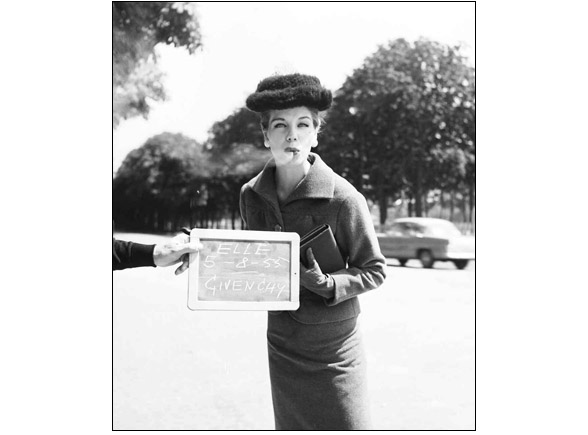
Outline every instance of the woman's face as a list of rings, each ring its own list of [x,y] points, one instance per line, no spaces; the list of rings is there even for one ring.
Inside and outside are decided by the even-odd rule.
[[[268,127],[264,134],[266,147],[270,148],[277,166],[296,165],[304,164],[307,160],[308,155],[312,148],[318,145],[317,137],[318,129],[314,127],[311,111],[305,107],[298,107],[288,109],[271,111]]]

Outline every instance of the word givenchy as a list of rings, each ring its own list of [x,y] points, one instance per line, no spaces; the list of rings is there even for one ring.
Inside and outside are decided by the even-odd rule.
[[[229,279],[224,281],[217,281],[217,277],[215,274],[205,282],[205,288],[212,291],[212,295],[216,295],[216,290],[222,290],[243,291],[254,290],[260,293],[268,293],[273,294],[275,290],[277,293],[276,298],[279,298],[282,293],[286,288],[286,283],[267,282],[266,280],[260,282],[245,280],[233,280]]]

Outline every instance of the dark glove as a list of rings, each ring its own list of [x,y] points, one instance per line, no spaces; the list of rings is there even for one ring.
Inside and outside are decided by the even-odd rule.
[[[326,298],[333,298],[335,286],[334,280],[331,276],[322,272],[318,263],[313,255],[312,248],[308,248],[306,253],[309,267],[305,267],[301,261],[300,266],[300,282],[302,286],[315,293]]]

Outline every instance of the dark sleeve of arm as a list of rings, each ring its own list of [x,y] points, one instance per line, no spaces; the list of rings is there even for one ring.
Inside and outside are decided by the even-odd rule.
[[[122,270],[122,269],[148,266],[155,267],[153,256],[153,252],[155,245],[149,245],[117,240],[113,238],[113,245],[112,266],[113,270]]]
[[[341,208],[337,226],[338,242],[343,249],[349,255],[348,268],[332,273],[335,284],[334,298],[327,300],[327,305],[334,305],[380,286],[386,278],[386,264],[384,256],[380,252],[379,244],[368,207],[365,199],[361,194],[357,193],[347,199]]]

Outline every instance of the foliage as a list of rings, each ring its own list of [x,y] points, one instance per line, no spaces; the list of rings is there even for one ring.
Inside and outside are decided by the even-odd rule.
[[[217,199],[220,207],[230,214],[234,228],[239,215],[238,207],[240,187],[255,175],[260,172],[270,156],[269,151],[263,146],[263,137],[260,127],[259,118],[257,114],[244,107],[235,111],[224,120],[216,122],[209,131],[209,140],[207,146],[210,164],[214,169],[215,177],[208,182],[212,193]]]
[[[215,199],[216,211],[231,217],[233,229],[236,225],[236,220],[240,221],[239,202],[240,187],[262,170],[270,156],[270,152],[266,149],[261,150],[252,144],[245,143],[235,144],[230,148],[223,151],[214,148],[208,151],[208,159],[215,175],[207,181],[211,196]]]
[[[324,145],[323,154],[340,173],[347,176],[362,191],[386,209],[387,199],[404,196],[415,199],[416,214],[420,216],[423,212],[422,202],[428,191],[438,188],[453,188],[471,179],[475,169],[475,106],[474,69],[468,66],[458,47],[451,47],[423,39],[412,44],[401,38],[378,48],[347,80],[335,96],[335,103],[330,116],[328,132],[320,143]]]
[[[262,149],[264,141],[260,126],[259,115],[244,107],[235,111],[222,121],[215,122],[209,132],[210,138],[210,147],[218,153],[241,147],[242,144],[249,144]]]
[[[192,201],[198,198],[201,180],[209,178],[212,174],[201,146],[194,140],[180,134],[164,133],[151,138],[141,147],[129,153],[118,170],[113,183],[113,199],[115,220],[123,225],[133,223],[137,226],[163,230],[164,222],[169,221],[168,217],[175,216],[179,219],[186,214]]]
[[[335,95],[333,107],[320,134],[318,151],[324,160],[379,206],[381,223],[385,224],[389,202],[402,209],[408,204],[408,213],[421,216],[438,204],[443,210],[445,193],[449,195],[450,215],[453,215],[454,199],[464,207],[461,214],[465,219],[465,197],[469,195],[470,219],[473,211],[475,182],[475,73],[458,48],[422,39],[413,43],[398,39],[382,46],[351,74]],[[257,115],[243,107],[212,126],[208,143],[201,145],[184,136],[166,133],[154,137],[128,155],[114,179],[114,207],[116,224],[129,224],[135,229],[174,231],[182,225],[210,227],[222,217],[230,216],[234,227],[239,219],[238,200],[240,186],[260,171],[270,155],[264,146]],[[147,77],[144,87],[154,92],[161,88],[148,88],[158,82]],[[139,114],[146,109],[139,104],[134,110]],[[134,86],[139,87],[139,77],[133,77]]]
[[[117,228],[131,228],[137,230],[176,231],[180,226],[195,226],[208,227],[221,217],[231,215],[234,228],[239,218],[238,204],[240,187],[262,169],[268,158],[268,153],[248,144],[242,144],[224,152],[207,151],[204,146],[181,134],[164,133],[151,138],[141,147],[129,153],[118,170],[113,182],[113,213]]]
[[[249,177],[261,171],[271,155],[269,151],[265,148],[261,149],[249,143],[240,143],[227,150],[221,151],[214,148],[208,151],[211,164],[214,168],[215,176],[219,178],[233,178],[242,179],[245,177]]]
[[[191,55],[201,46],[201,35],[193,2],[112,2],[113,34],[113,128],[117,127],[121,120],[140,115],[147,117],[150,109],[149,101],[163,101],[166,96],[161,82],[162,74],[157,65],[156,45],[161,43],[186,48]]]

